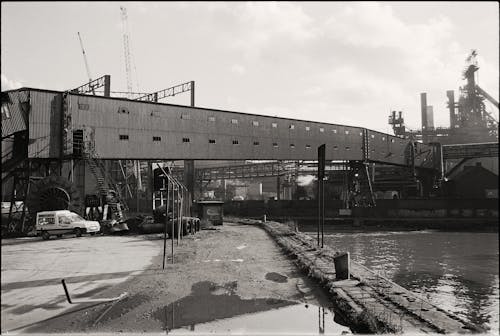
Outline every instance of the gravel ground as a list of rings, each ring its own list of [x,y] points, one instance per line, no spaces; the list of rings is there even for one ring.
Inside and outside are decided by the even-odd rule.
[[[163,271],[162,266],[162,255],[163,241],[161,235],[134,236],[139,241],[148,240],[157,244],[159,255],[152,259],[152,264],[141,273],[130,277],[126,281],[104,290],[91,297],[96,298],[116,297],[126,292],[126,296],[118,302],[93,305],[85,304],[75,305],[73,311],[23,330],[27,333],[76,333],[80,332],[93,333],[123,332],[127,333],[158,332],[180,328],[193,328],[197,324],[294,305],[298,302],[326,307],[331,306],[323,291],[304,275],[298,272],[292,261],[284,255],[276,244],[265,231],[256,226],[231,223],[227,223],[212,230],[203,230],[182,240],[179,246],[175,245],[174,264],[171,263],[170,255],[171,241],[167,242],[167,254],[169,258]],[[285,324],[282,331],[287,331]]]

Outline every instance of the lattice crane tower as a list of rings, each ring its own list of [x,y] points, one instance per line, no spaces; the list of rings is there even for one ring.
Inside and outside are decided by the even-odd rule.
[[[130,43],[128,24],[128,18],[127,11],[125,7],[121,6],[120,9],[121,10],[122,26],[123,39],[124,55],[126,75],[127,85],[127,98],[131,98],[132,87],[131,66],[131,56],[129,43]]]

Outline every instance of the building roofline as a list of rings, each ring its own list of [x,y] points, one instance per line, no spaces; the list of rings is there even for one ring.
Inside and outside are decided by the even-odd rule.
[[[182,108],[189,109],[195,108],[200,110],[211,111],[223,112],[228,113],[232,113],[238,115],[252,116],[259,117],[274,118],[283,120],[301,122],[312,122],[329,126],[346,127],[364,129],[386,135],[391,136],[398,138],[397,136],[379,131],[370,129],[360,126],[356,126],[341,124],[337,124],[318,121],[290,118],[258,114],[225,110],[214,108],[203,107],[182,105],[166,103],[155,102],[135,100],[131,100],[126,98],[118,97],[111,97],[97,96],[78,93],[67,91],[62,91],[43,89],[27,87],[24,87],[12,90],[4,91],[1,92],[24,91],[35,91],[40,92],[61,93],[68,92],[72,95],[75,95],[84,97],[88,97],[105,99],[109,99],[128,102],[143,103],[162,106],[169,106]]]

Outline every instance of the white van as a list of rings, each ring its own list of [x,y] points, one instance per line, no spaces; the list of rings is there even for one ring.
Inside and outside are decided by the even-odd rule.
[[[36,229],[37,235],[41,235],[44,240],[48,240],[52,234],[60,238],[63,234],[72,233],[79,237],[84,233],[89,233],[92,235],[100,231],[100,224],[96,221],[89,221],[84,219],[77,214],[68,210],[59,210],[55,211],[45,211],[37,213],[36,224]]]

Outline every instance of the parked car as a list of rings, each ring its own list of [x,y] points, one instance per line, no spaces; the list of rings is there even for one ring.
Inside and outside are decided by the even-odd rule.
[[[68,210],[57,210],[55,211],[48,211],[38,212],[36,218],[36,223],[35,227],[38,236],[41,236],[44,240],[48,240],[52,236],[62,237],[63,234],[74,234],[78,237],[85,233],[89,233],[93,235],[101,230],[99,222],[86,220],[77,214]]]

